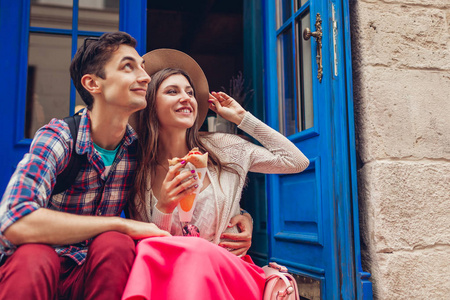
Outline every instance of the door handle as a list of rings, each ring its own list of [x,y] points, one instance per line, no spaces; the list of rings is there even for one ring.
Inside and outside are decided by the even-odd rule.
[[[316,18],[316,22],[315,24],[316,30],[315,32],[311,32],[310,28],[305,28],[303,32],[303,36],[304,40],[309,40],[311,36],[315,38],[317,44],[316,49],[317,52],[316,59],[317,64],[318,68],[317,79],[318,77],[319,82],[321,82],[323,76],[322,55],[322,30],[321,23],[322,25],[321,15],[317,12]]]

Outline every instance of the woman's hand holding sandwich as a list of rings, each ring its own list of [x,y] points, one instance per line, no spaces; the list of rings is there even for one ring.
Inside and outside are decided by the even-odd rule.
[[[159,198],[155,208],[164,213],[172,213],[180,201],[185,197],[191,193],[198,187],[197,183],[198,179],[195,173],[187,172],[182,172],[178,174],[179,170],[184,166],[186,162],[181,161],[169,169],[163,182],[162,185]]]

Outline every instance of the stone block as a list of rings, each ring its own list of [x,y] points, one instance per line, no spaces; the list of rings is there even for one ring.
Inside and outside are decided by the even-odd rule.
[[[437,245],[446,245],[450,247],[450,204],[449,200],[450,182],[450,162],[418,161],[377,161],[365,165],[358,173],[362,240],[365,248],[372,253],[394,253],[398,251],[404,251],[408,252],[418,249],[430,247]]]
[[[362,65],[381,65],[399,68],[422,68],[427,69],[450,70],[450,42],[449,25],[447,20],[448,14],[447,10],[431,6],[406,5],[397,2],[393,3],[378,2],[374,3],[360,2],[351,8],[352,46],[353,57]]]
[[[408,5],[414,6],[414,5],[431,7],[440,8],[450,8],[450,3],[446,0],[394,0],[363,0],[360,2],[373,3],[381,4],[384,3],[389,3]]]
[[[374,280],[374,299],[393,300],[426,299],[447,299],[450,294],[450,245],[445,246],[439,246],[407,252],[381,253],[377,254],[375,258],[377,264],[378,274],[373,274]]]
[[[361,159],[364,163],[371,160],[391,157],[400,158],[415,158],[450,159],[450,97],[450,74],[446,72],[413,70],[401,70],[382,67],[366,66],[355,84],[355,94],[354,98],[355,108],[355,123],[357,138],[357,148]]]

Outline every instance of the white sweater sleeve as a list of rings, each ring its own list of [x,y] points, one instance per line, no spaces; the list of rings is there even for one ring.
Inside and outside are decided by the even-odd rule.
[[[171,228],[172,220],[173,213],[164,213],[160,211],[156,208],[156,202],[153,206],[152,211],[152,215],[151,219],[153,223],[159,227],[161,229],[170,232]]]
[[[158,226],[160,229],[165,230],[170,232],[171,225],[172,221],[172,214],[166,214],[160,211],[156,207],[157,199],[153,195],[152,190],[148,190],[145,196],[146,197],[145,201],[145,205],[139,204],[138,198],[137,196],[134,200],[136,204],[136,212],[132,215],[133,219],[140,221],[147,222],[151,222]]]
[[[251,113],[247,112],[238,128],[244,131],[260,142],[264,147],[258,146],[235,135],[226,134],[215,137],[213,144],[221,145],[216,149],[216,153],[220,158],[227,156],[229,161],[240,164],[245,164],[249,171],[254,172],[270,174],[291,173],[297,173],[306,169],[309,164],[309,160],[290,140],[255,117]]]

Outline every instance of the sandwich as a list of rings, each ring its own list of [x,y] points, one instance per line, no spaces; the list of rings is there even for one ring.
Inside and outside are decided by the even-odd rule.
[[[207,164],[208,160],[208,154],[207,152],[203,154],[199,151],[198,147],[195,147],[187,153],[184,157],[180,158],[176,157],[168,160],[170,169],[172,167],[184,160],[186,163],[180,170],[177,175],[182,172],[185,171],[195,170],[199,180],[199,185],[192,193],[181,200],[179,207],[182,211],[187,212],[191,212],[190,216],[188,221],[190,221],[190,217],[192,217],[192,213],[194,201],[198,193],[201,188],[204,177],[206,173]]]

